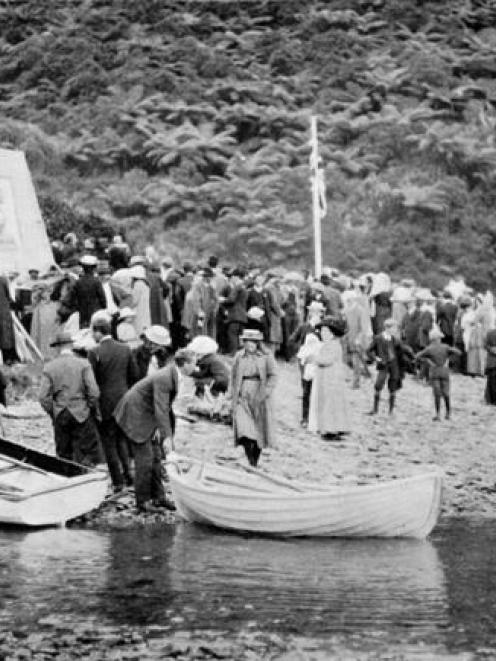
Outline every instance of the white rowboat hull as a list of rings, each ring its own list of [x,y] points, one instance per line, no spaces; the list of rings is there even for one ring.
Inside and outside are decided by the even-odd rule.
[[[215,475],[215,483],[203,477],[209,473],[209,464],[182,472],[178,463],[171,462],[168,466],[168,473],[177,511],[187,521],[211,525],[224,529],[286,537],[307,536],[342,537],[403,537],[424,538],[431,532],[439,516],[442,484],[442,472],[437,470],[422,475],[365,485],[341,486],[296,491],[277,485],[263,491],[260,486],[260,474],[253,478],[254,490],[249,489],[246,476],[240,470],[240,486],[232,486],[232,469],[229,469],[229,482],[223,486],[221,481],[222,467],[217,466],[210,471]]]
[[[107,473],[43,453],[0,438],[0,524],[11,524],[36,527],[61,525],[98,507],[105,497],[107,490]]]
[[[0,496],[0,523],[34,527],[61,525],[98,507],[105,497],[107,490],[107,479],[104,474],[103,478],[92,478],[88,476],[81,476],[81,478],[67,478],[67,484],[60,485],[59,483],[51,488],[31,494],[27,494],[22,499],[14,500],[9,497]]]

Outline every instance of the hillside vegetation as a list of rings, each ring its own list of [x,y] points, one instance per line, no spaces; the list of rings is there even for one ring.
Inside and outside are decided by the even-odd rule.
[[[73,226],[122,228],[137,247],[152,241],[163,250],[196,257],[213,252],[226,259],[299,266],[312,263],[311,200],[309,182],[309,118],[312,112],[319,116],[319,135],[327,185],[328,211],[323,226],[324,262],[351,270],[385,269],[399,276],[411,275],[435,286],[449,267],[465,274],[478,287],[496,283],[496,7],[493,0],[339,0],[324,2],[317,0],[55,0],[4,0],[0,5],[0,146],[25,149],[52,237],[57,237]]]

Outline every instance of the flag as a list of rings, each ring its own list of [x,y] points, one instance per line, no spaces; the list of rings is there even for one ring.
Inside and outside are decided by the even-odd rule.
[[[321,167],[321,159],[318,152],[318,140],[317,133],[316,118],[312,117],[311,151],[310,156],[310,164],[312,183],[316,188],[318,204],[318,210],[321,220],[326,215],[327,211],[326,189],[324,172]]]

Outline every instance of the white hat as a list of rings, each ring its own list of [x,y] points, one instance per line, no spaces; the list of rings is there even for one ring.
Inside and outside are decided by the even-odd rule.
[[[191,351],[201,356],[205,356],[209,354],[216,353],[218,350],[218,345],[214,339],[209,336],[203,335],[199,335],[194,338],[187,346],[186,348]]]
[[[415,296],[418,300],[427,301],[435,301],[435,297],[430,290],[431,289],[424,288],[420,288],[415,291]]]
[[[444,337],[444,335],[437,325],[434,325],[432,329],[430,330],[429,335],[429,339],[432,340],[436,339],[440,339]]]
[[[81,265],[83,266],[96,267],[98,262],[97,257],[92,255],[83,255],[79,260]]]
[[[171,346],[171,339],[169,331],[165,327],[158,325],[153,325],[148,328],[144,330],[144,336],[151,342],[158,345],[163,346]]]
[[[139,265],[144,265],[146,260],[145,261],[145,257],[140,255],[135,255],[137,256],[132,256],[130,259],[129,264],[131,267]]]
[[[119,319],[123,319],[135,317],[136,315],[136,311],[129,307],[123,307],[119,312]]]
[[[135,265],[128,269],[129,274],[131,278],[138,279],[145,279],[146,277],[146,270],[144,266],[140,265]]]
[[[250,319],[254,319],[258,321],[263,317],[265,313],[264,310],[257,306],[252,306],[247,312],[247,317]]]
[[[307,307],[308,311],[311,312],[324,312],[325,308],[323,304],[319,301],[312,301]]]

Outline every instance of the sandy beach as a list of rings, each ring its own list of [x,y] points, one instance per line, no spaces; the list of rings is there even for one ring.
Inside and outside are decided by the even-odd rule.
[[[300,427],[301,392],[297,365],[279,362],[275,402],[277,426],[277,446],[263,451],[259,468],[286,476],[325,483],[339,483],[376,480],[413,474],[435,465],[445,472],[445,486],[442,501],[442,516],[463,516],[490,517],[494,515],[496,500],[496,488],[493,467],[496,463],[496,446],[493,429],[496,409],[483,404],[484,379],[452,375],[452,417],[450,421],[432,422],[433,410],[431,389],[407,376],[397,399],[397,407],[393,416],[387,415],[387,393],[383,398],[379,415],[372,417],[368,416],[373,395],[373,380],[363,380],[360,390],[352,390],[349,381],[347,393],[352,414],[352,433],[342,442],[325,441]],[[210,460],[219,457],[245,461],[241,448],[234,448],[231,427],[200,418],[194,423],[179,419],[175,442],[177,451],[183,455]],[[6,438],[48,452],[54,452],[50,419],[46,415],[29,419],[4,418],[3,422]],[[186,410],[188,386],[177,402],[178,411]],[[31,388],[27,396],[34,397],[36,389]],[[119,510],[127,510],[123,501]]]

